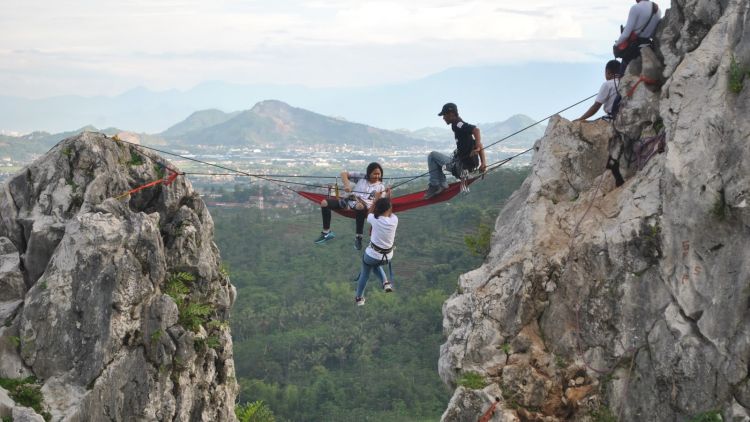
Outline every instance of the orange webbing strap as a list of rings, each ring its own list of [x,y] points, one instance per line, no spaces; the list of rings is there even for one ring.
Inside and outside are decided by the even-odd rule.
[[[174,181],[180,174],[169,169],[167,169],[171,174],[166,178],[159,179],[146,184],[135,188],[114,198],[119,200],[127,196],[138,192],[144,189],[158,185],[163,184],[167,186],[171,185]]]
[[[631,98],[639,84],[643,82],[650,85],[657,84],[658,81],[647,77],[642,75],[641,75],[637,82],[635,84],[627,93],[627,98]]]
[[[483,415],[480,419],[479,422],[489,422],[492,418],[493,417],[496,410],[497,405],[500,403],[500,399],[497,397],[495,397],[495,401],[492,405]]]

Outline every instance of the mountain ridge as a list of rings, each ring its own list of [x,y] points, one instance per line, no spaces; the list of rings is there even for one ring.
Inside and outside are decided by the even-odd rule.
[[[34,130],[61,131],[90,124],[99,127],[117,126],[141,133],[157,133],[196,110],[208,109],[239,110],[267,98],[274,98],[326,115],[342,115],[345,119],[388,129],[407,128],[411,130],[431,125],[437,121],[436,114],[442,104],[449,101],[456,102],[470,121],[490,121],[517,113],[532,115],[549,114],[579,99],[583,93],[593,92],[600,83],[602,66],[599,62],[581,64],[536,62],[524,64],[450,68],[412,81],[378,86],[343,88],[312,88],[296,85],[248,85],[214,81],[200,83],[187,90],[152,91],[142,87],[118,95],[88,97],[69,95],[38,99],[0,96],[0,130],[27,132]],[[555,92],[555,99],[529,92],[527,83],[519,83],[519,75],[534,83],[540,93]],[[549,78],[549,67],[554,67],[557,81]]]

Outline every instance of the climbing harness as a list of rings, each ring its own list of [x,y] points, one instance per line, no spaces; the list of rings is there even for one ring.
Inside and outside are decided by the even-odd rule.
[[[369,246],[374,250],[382,255],[381,262],[381,266],[384,260],[388,268],[389,276],[387,280],[393,283],[393,273],[392,264],[390,260],[388,259],[387,255],[393,251],[395,247],[395,245],[388,248],[382,248],[377,245],[371,241]]]

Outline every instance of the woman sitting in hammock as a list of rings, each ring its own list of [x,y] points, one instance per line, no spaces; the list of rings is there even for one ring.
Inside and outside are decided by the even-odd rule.
[[[376,162],[372,162],[367,166],[366,173],[343,171],[341,175],[346,194],[342,198],[328,197],[320,202],[323,224],[323,230],[320,235],[315,241],[316,244],[322,244],[335,238],[335,233],[330,230],[332,210],[341,209],[351,209],[355,211],[356,231],[354,246],[356,250],[362,250],[362,238],[365,220],[368,210],[386,188],[382,183],[383,170],[380,164]]]

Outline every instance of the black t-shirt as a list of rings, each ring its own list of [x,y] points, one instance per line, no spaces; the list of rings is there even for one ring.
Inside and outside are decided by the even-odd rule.
[[[473,169],[478,165],[478,156],[470,156],[475,147],[476,142],[474,138],[473,133],[475,126],[459,120],[459,122],[451,124],[457,147],[456,152],[456,156],[463,164],[464,168]]]

